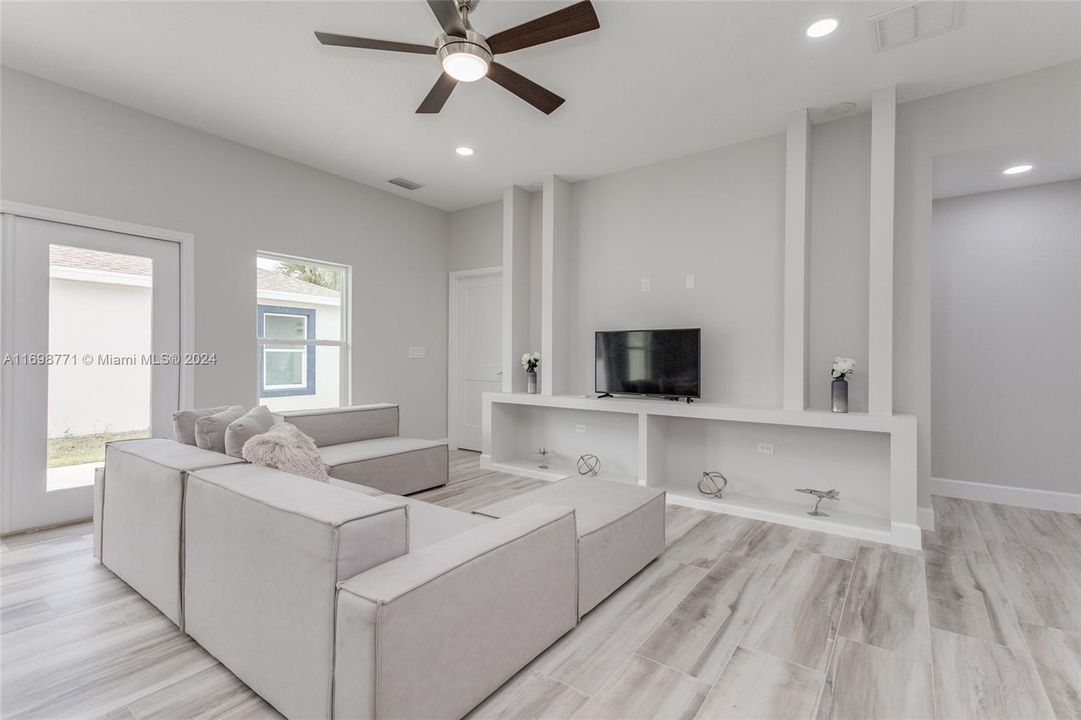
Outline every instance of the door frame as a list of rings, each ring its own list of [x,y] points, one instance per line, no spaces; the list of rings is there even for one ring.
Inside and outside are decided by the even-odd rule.
[[[480,277],[499,277],[502,281],[503,269],[501,265],[464,270],[453,271],[449,273],[448,326],[448,447],[453,450],[458,450],[458,382],[460,372],[458,358],[458,319],[460,286],[462,280]]]
[[[11,270],[10,249],[8,238],[12,237],[16,217],[46,221],[150,239],[177,243],[180,251],[180,354],[194,352],[194,234],[46,207],[0,199],[0,278],[0,325],[3,329],[0,339],[0,347],[11,348],[15,309],[8,294],[12,291],[9,274]],[[13,373],[6,371],[0,372],[0,494],[3,509],[0,515],[0,534],[7,533],[11,525],[11,502],[14,489],[12,482],[12,428],[15,421],[15,408],[11,406]],[[180,363],[179,374],[178,405],[182,407],[194,406],[194,365]]]

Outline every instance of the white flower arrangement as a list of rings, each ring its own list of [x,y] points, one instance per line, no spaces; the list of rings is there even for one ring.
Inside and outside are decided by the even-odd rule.
[[[528,373],[531,373],[536,371],[540,364],[541,356],[539,352],[524,353],[521,359],[522,368]]]
[[[843,379],[847,380],[850,375],[854,373],[856,365],[854,359],[843,357],[835,357],[833,363],[831,374],[834,379]]]

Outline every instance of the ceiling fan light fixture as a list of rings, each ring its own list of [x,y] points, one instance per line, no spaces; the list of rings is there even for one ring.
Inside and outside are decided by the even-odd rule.
[[[467,31],[467,39],[444,35],[440,37],[440,45],[437,53],[444,71],[453,78],[461,82],[471,82],[479,80],[486,76],[492,59],[492,54],[481,36],[473,31]]]

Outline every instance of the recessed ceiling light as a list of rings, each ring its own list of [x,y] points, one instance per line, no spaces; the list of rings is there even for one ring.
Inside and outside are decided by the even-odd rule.
[[[1033,167],[1031,164],[1021,164],[1019,165],[1012,166],[1002,171],[1004,175],[1013,175],[1023,173],[1030,171]]]
[[[456,153],[461,156],[472,156],[474,153],[474,149],[470,147],[466,146],[461,146],[456,148]]]
[[[828,35],[837,29],[839,22],[836,18],[826,18],[817,21],[808,26],[806,30],[806,36],[813,38],[820,38]]]

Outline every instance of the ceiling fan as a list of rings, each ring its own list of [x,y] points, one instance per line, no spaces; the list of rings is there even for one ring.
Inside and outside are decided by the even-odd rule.
[[[509,29],[487,37],[472,29],[469,16],[479,0],[427,0],[443,31],[431,46],[363,38],[315,31],[316,38],[324,45],[436,55],[442,63],[443,72],[415,112],[422,114],[439,113],[458,82],[473,82],[486,76],[546,114],[550,114],[565,102],[562,98],[492,59],[495,54],[507,53],[598,29],[599,21],[591,2],[586,0]]]

